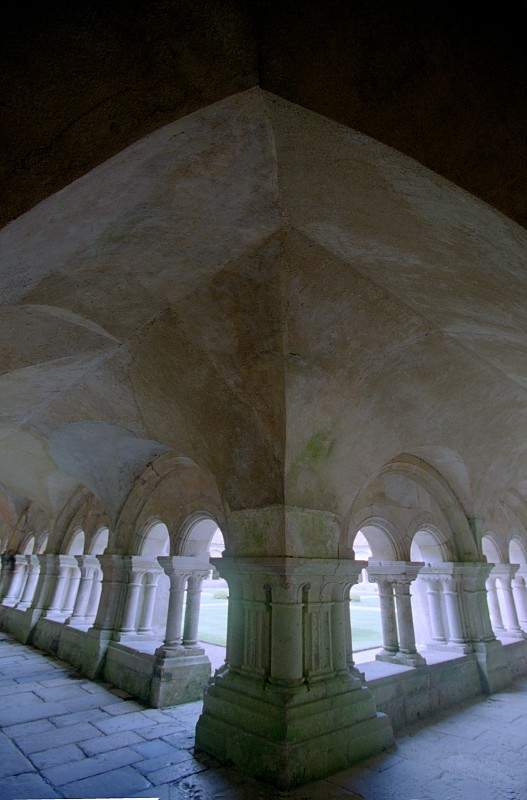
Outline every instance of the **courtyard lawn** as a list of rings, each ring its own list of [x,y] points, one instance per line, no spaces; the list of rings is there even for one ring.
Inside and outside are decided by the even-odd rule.
[[[360,600],[351,602],[350,609],[352,623],[353,649],[356,651],[380,646],[382,642],[381,635],[380,610],[378,600],[375,595],[360,595]],[[207,589],[203,589],[202,596],[199,629],[198,634],[201,641],[222,646],[226,645],[227,616],[228,602],[226,589]]]

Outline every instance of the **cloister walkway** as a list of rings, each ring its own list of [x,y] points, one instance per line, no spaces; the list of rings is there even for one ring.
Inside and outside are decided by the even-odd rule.
[[[527,796],[527,678],[517,682],[510,690],[473,702],[405,730],[391,751],[333,777],[286,793],[242,777],[236,773],[216,766],[211,759],[193,757],[193,731],[202,703],[192,703],[161,711],[146,708],[110,685],[86,680],[64,663],[0,634],[0,800],[26,800],[30,798],[153,797],[163,800],[271,800],[289,797],[299,800],[360,800],[521,800]]]

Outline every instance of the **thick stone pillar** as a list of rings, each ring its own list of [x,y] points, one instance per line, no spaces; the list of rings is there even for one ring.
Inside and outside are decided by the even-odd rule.
[[[19,603],[17,604],[17,608],[24,610],[30,607],[34,597],[40,573],[40,561],[38,555],[31,555],[26,556],[28,564],[27,569],[27,577]]]
[[[526,636],[522,630],[519,621],[513,594],[512,583],[514,576],[519,569],[519,565],[504,564],[494,565],[491,576],[495,578],[498,596],[502,613],[502,618],[505,630],[505,637],[522,639]]]
[[[7,593],[11,577],[13,564],[11,555],[7,554],[2,554],[1,559],[0,586],[0,604]]]
[[[170,580],[170,593],[164,645],[156,650],[156,664],[151,687],[151,701],[153,705],[164,706],[201,699],[204,689],[210,678],[211,666],[203,648],[190,642],[183,642],[183,615],[185,587],[190,583],[196,587],[210,570],[210,564],[196,557],[184,556],[168,556],[157,558]]]
[[[214,565],[229,584],[229,629],[226,664],[215,676],[206,691],[203,712],[196,729],[196,747],[256,777],[286,788],[344,768],[354,761],[381,750],[392,742],[391,725],[385,716],[377,713],[372,695],[363,683],[359,672],[349,665],[349,590],[357,581],[364,563],[350,560],[264,556],[212,559]]]
[[[496,639],[490,619],[487,587],[489,575],[494,566],[485,562],[462,562],[441,565],[457,578],[462,600],[463,620],[468,643],[477,657],[483,691],[490,692],[497,691],[509,685],[512,678],[508,659],[502,644]]]
[[[98,606],[94,623],[87,633],[87,653],[83,671],[90,677],[95,677],[101,672],[108,647],[111,641],[117,636],[127,590],[131,557],[113,554],[104,554],[97,557],[102,571],[102,579]]]
[[[378,580],[378,586],[381,616],[381,620],[383,644],[383,651],[375,656],[377,660],[391,659],[397,655],[399,651],[399,645],[397,629],[393,582],[386,580]]]
[[[11,561],[10,579],[8,584],[7,591],[1,604],[8,607],[14,607],[20,599],[21,595],[27,575],[28,565],[26,555],[17,554],[10,557]]]
[[[194,573],[189,578],[187,584],[187,593],[183,634],[183,646],[195,646],[198,641],[198,631],[200,610],[201,598],[201,588],[203,580],[210,573]]]
[[[370,560],[367,567],[369,582],[376,582],[380,585],[385,582],[392,587],[395,599],[396,632],[394,637],[393,603],[385,597],[381,602],[381,618],[383,626],[383,639],[385,624],[387,628],[387,633],[392,641],[392,649],[397,640],[397,651],[383,647],[383,651],[376,656],[377,660],[413,666],[420,666],[425,664],[425,660],[417,651],[416,647],[410,591],[410,583],[416,579],[422,565],[411,562],[389,561],[376,561]],[[386,607],[390,604],[391,619],[386,619]]]
[[[520,626],[524,631],[527,630],[527,591],[525,567],[522,566],[518,571],[512,581],[514,599]]]

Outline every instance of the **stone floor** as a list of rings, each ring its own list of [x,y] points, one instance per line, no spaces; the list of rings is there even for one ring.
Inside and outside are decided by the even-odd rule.
[[[194,725],[201,707],[198,702],[162,711],[147,709],[110,685],[85,680],[65,664],[0,634],[0,800],[24,800],[38,798],[144,797],[165,800],[270,800],[289,797],[299,800],[334,800],[338,798],[373,800],[525,800],[527,796],[527,680],[520,681],[510,690],[466,705],[404,732],[391,752],[372,759],[355,768],[285,794],[216,766],[209,760],[196,760],[192,753]]]

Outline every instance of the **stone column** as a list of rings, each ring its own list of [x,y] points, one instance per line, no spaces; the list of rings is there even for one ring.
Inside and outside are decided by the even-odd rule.
[[[30,607],[33,600],[40,573],[40,563],[39,556],[35,555],[26,556],[28,563],[28,572],[27,577],[20,601],[17,605],[17,608],[24,610]]]
[[[514,600],[512,585],[513,578],[519,567],[516,565],[496,565],[493,571],[496,577],[498,593],[498,599],[501,599],[502,618],[505,626],[506,635],[513,638],[524,638],[524,634],[520,626]]]
[[[138,633],[143,636],[147,637],[153,634],[152,628],[153,616],[156,598],[157,588],[161,571],[159,568],[157,571],[148,571],[143,578],[143,595],[140,615],[139,620]]]
[[[449,637],[449,643],[460,648],[465,652],[469,652],[471,648],[466,631],[462,611],[462,583],[458,576],[448,576],[443,579],[443,593],[448,621]]]
[[[144,572],[141,570],[136,570],[132,569],[128,580],[126,596],[124,608],[119,630],[119,638],[122,638],[128,634],[132,634],[136,632],[138,623],[137,620],[142,589],[142,580]]]
[[[210,678],[211,666],[203,648],[196,644],[192,645],[188,643],[184,646],[182,639],[184,593],[187,582],[193,575],[202,577],[211,570],[208,561],[189,556],[168,556],[157,558],[170,580],[170,590],[165,639],[163,645],[156,650],[156,664],[151,685],[151,703],[156,706],[172,705],[202,698],[204,689]]]
[[[93,588],[94,579],[100,569],[98,560],[96,556],[86,555],[76,556],[80,572],[80,581],[72,614],[69,623],[73,625],[84,625],[88,624],[88,606]]]
[[[11,557],[11,574],[7,592],[1,604],[8,607],[14,607],[19,601],[27,574],[28,565],[26,555],[17,554]]]
[[[71,566],[69,574],[62,612],[66,618],[69,618],[73,612],[81,578],[81,573],[79,568],[76,564]],[[73,558],[76,559],[75,555]]]
[[[522,567],[516,574],[512,581],[513,593],[519,622],[522,629],[527,630],[527,591],[525,574]]]
[[[226,666],[218,671],[206,691],[203,711],[196,729],[196,747],[224,762],[231,762],[254,777],[263,778],[283,788],[342,769],[356,759],[380,750],[392,740],[391,726],[385,716],[377,714],[373,697],[363,683],[359,671],[348,665],[348,646],[350,625],[349,592],[365,564],[349,559],[271,557],[211,559],[214,565],[229,584],[229,618],[236,621],[230,623]]]
[[[426,584],[427,599],[432,639],[435,644],[444,645],[448,642],[444,626],[442,612],[442,601],[441,582],[436,579],[426,579],[422,578]]]
[[[410,591],[410,580],[397,580],[394,587],[395,591],[397,620],[399,639],[399,658],[409,665],[416,666],[425,664],[425,660],[417,651],[416,647]]]
[[[1,557],[0,589],[0,603],[6,595],[9,586],[12,570],[12,556],[4,553]]]
[[[487,580],[486,585],[489,609],[493,630],[500,635],[505,632],[497,591],[496,582],[496,578],[490,576]]]
[[[384,657],[393,658],[399,651],[399,646],[394,596],[394,589],[392,581],[382,580],[378,580],[378,586],[381,616],[381,620],[383,644],[383,651],[375,656],[377,660],[383,660]]]
[[[51,601],[45,614],[45,618],[63,622],[65,603],[67,599],[66,594],[68,590],[72,569],[78,567],[74,556],[65,555],[59,554],[54,557],[54,584],[51,593]]]
[[[96,618],[100,602],[102,591],[102,572],[99,567],[95,572],[86,612],[86,618],[89,624],[93,623]]]
[[[164,646],[160,649],[160,654],[167,655],[171,653],[182,651],[182,638],[184,595],[188,577],[188,573],[184,571],[179,571],[178,568],[171,568],[171,565],[164,564],[163,567],[170,580],[170,592]],[[164,558],[159,560],[163,562]]]
[[[194,573],[188,577],[187,588],[187,592],[183,636],[183,646],[195,646],[198,641],[198,632],[201,596],[201,588],[203,580],[210,573]]]
[[[417,577],[422,565],[417,563],[397,561],[378,561],[370,560],[367,567],[369,582],[377,582],[380,586],[384,581],[392,586],[395,594],[396,631],[394,631],[393,606],[392,600],[381,599],[381,617],[383,624],[383,639],[384,637],[384,625],[387,625],[387,634],[390,638],[393,646],[397,640],[397,651],[388,651],[384,646],[383,651],[376,656],[376,660],[405,664],[411,666],[419,666],[424,664],[426,660],[416,651],[412,610],[411,606],[410,585]],[[392,606],[388,612],[393,617],[385,622],[385,613],[383,613],[383,604],[388,605]]]

